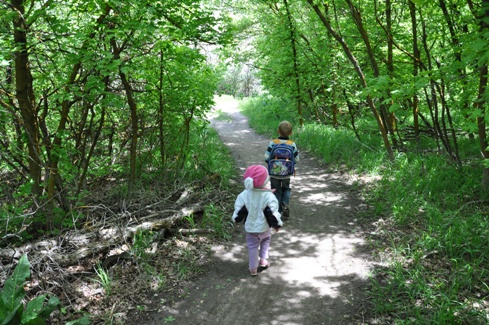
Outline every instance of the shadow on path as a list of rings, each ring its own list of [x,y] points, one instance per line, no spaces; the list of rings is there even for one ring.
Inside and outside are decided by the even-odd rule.
[[[236,235],[231,243],[214,248],[213,263],[205,273],[195,280],[188,290],[188,297],[170,307],[165,307],[158,313],[153,315],[151,324],[165,324],[165,317],[170,324],[256,325],[269,324],[311,325],[316,324],[363,324],[362,316],[368,306],[364,296],[369,283],[368,274],[374,266],[364,248],[365,244],[355,217],[357,205],[362,202],[348,192],[347,181],[338,175],[326,173],[319,163],[305,152],[301,151],[301,158],[296,176],[292,179],[291,215],[280,232],[273,235],[270,252],[271,267],[254,277],[249,277],[243,226],[237,225]],[[233,122],[213,120],[212,125],[219,133],[222,140],[230,150],[242,175],[246,167],[251,164],[264,164],[263,157],[269,139],[258,135],[250,129],[246,118],[238,112],[234,104],[219,108],[233,118]],[[172,316],[172,322],[168,321],[168,316]]]

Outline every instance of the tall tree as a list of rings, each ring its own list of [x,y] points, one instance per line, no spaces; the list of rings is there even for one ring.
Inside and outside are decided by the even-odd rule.
[[[415,3],[409,0],[409,6],[411,19],[413,56],[412,60],[413,64],[413,75],[414,79],[417,79],[419,70],[420,54],[418,43],[418,41],[416,7]],[[415,141],[419,143],[420,132],[419,125],[419,102],[417,93],[414,92],[412,102],[413,125]]]
[[[324,5],[324,11],[322,11],[316,3],[312,0],[307,0],[307,1],[327,30],[342,47],[354,68],[360,81],[361,87],[367,88],[367,82],[361,67],[353,53],[346,42],[336,30],[332,26],[328,17],[328,6]],[[377,123],[380,132],[389,158],[393,161],[394,157],[391,145],[388,138],[386,129],[381,117],[377,109],[373,99],[370,94],[367,94],[367,103]]]
[[[290,45],[292,53],[293,69],[293,74],[295,82],[296,90],[296,94],[295,98],[297,107],[297,111],[300,119],[300,124],[302,127],[304,123],[302,115],[301,94],[301,87],[299,71],[298,55],[297,44],[296,40],[297,36],[295,25],[293,21],[292,15],[290,11],[289,5],[287,0],[283,0],[286,14],[287,21],[287,25],[289,29],[290,39]]]
[[[0,78],[8,83],[0,83],[0,104],[8,114],[0,113],[0,121],[15,121],[1,126],[0,131],[5,138],[0,143],[8,155],[0,155],[0,167],[30,175],[22,187],[25,201],[30,192],[35,203],[33,208],[41,218],[44,227],[58,226],[65,213],[76,204],[76,194],[83,194],[83,186],[102,174],[111,172],[124,173],[120,179],[128,179],[130,190],[143,167],[143,158],[154,144],[153,131],[160,128],[161,139],[170,146],[161,145],[162,156],[183,157],[184,147],[178,144],[188,142],[188,136],[212,106],[216,78],[201,52],[201,44],[219,46],[229,41],[228,19],[222,12],[214,11],[210,2],[193,0],[156,2],[144,1],[137,6],[127,2],[100,3],[96,1],[42,2],[16,0],[9,3],[0,1]],[[167,62],[154,62],[160,50]],[[158,102],[166,104],[166,110],[157,109]],[[168,159],[165,163],[172,163],[177,159]],[[160,87],[154,87],[159,79]]]
[[[475,103],[475,107],[479,109],[479,114],[477,118],[477,123],[480,147],[481,153],[485,160],[485,167],[483,168],[482,183],[485,189],[489,186],[489,168],[487,162],[489,159],[489,152],[486,125],[486,121],[488,89],[488,59],[484,56],[479,56],[478,59],[477,65],[479,72],[479,80],[477,100]],[[477,8],[472,1],[468,1],[479,27],[478,31],[481,42],[485,43],[484,49],[486,49],[488,45],[484,35],[488,33],[489,29],[489,23],[486,18],[489,17],[489,0],[482,0],[480,8]]]
[[[10,17],[12,17],[13,29],[13,52],[15,71],[15,81],[16,89],[15,96],[22,119],[22,125],[25,131],[26,137],[26,145],[28,149],[28,162],[30,178],[32,181],[32,193],[37,203],[40,204],[38,200],[42,193],[42,186],[41,181],[43,166],[44,165],[41,158],[40,135],[38,119],[39,109],[36,102],[36,96],[34,90],[33,79],[29,54],[30,52],[28,47],[27,32],[31,25],[26,21],[25,4],[25,0],[12,0],[11,5],[13,13]]]

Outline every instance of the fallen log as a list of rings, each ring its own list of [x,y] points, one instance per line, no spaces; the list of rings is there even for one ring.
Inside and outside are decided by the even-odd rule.
[[[179,229],[171,228],[167,230],[167,233],[174,235],[177,234],[187,235],[198,234],[212,234],[216,232],[212,229]]]
[[[125,244],[127,240],[132,238],[137,231],[144,230],[154,230],[169,229],[178,221],[186,217],[203,211],[203,207],[198,204],[193,206],[181,209],[169,217],[153,220],[149,220],[161,216],[163,212],[154,213],[141,219],[148,220],[135,225],[122,228],[116,225],[112,225],[104,229],[81,232],[71,232],[61,237],[55,239],[43,240],[33,244],[31,243],[14,249],[10,248],[0,249],[0,260],[5,261],[5,264],[10,264],[17,260],[24,254],[28,254],[31,261],[42,261],[48,258],[54,261],[63,267],[74,265],[83,259],[93,256],[101,254],[105,255],[111,248]]]

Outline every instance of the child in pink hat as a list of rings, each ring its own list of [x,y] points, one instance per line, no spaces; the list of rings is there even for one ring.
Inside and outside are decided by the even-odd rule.
[[[245,190],[239,194],[236,200],[234,212],[232,217],[233,221],[238,222],[243,221],[245,226],[246,240],[249,256],[249,271],[252,276],[256,276],[258,267],[265,268],[269,267],[268,254],[271,238],[271,228],[275,228],[277,232],[283,224],[282,222],[277,199],[273,192],[265,187],[269,180],[268,169],[261,165],[253,165],[248,167],[243,177],[244,181]]]

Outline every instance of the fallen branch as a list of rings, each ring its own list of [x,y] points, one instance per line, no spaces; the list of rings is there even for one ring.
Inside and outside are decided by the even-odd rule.
[[[52,259],[62,267],[71,266],[88,257],[101,254],[106,254],[111,247],[122,245],[127,238],[131,239],[137,231],[144,230],[154,230],[169,229],[178,221],[186,217],[203,211],[203,207],[199,204],[177,211],[172,216],[140,223],[133,226],[122,229],[114,225],[110,227],[96,231],[91,228],[93,231],[84,233],[74,232],[66,235],[61,239],[43,240],[33,244],[28,244],[16,249],[0,249],[0,259],[11,260],[20,258],[22,254],[28,254],[31,256],[37,256],[36,260],[43,260],[43,257],[48,257]],[[159,212],[149,215],[141,219],[149,220],[167,213],[169,210]],[[66,246],[73,247],[80,247],[74,250],[68,251]],[[63,246],[59,245],[63,241]]]
[[[176,234],[188,235],[197,234],[212,234],[216,232],[212,229],[177,229],[171,228],[173,229],[168,229],[168,233],[173,235]]]

